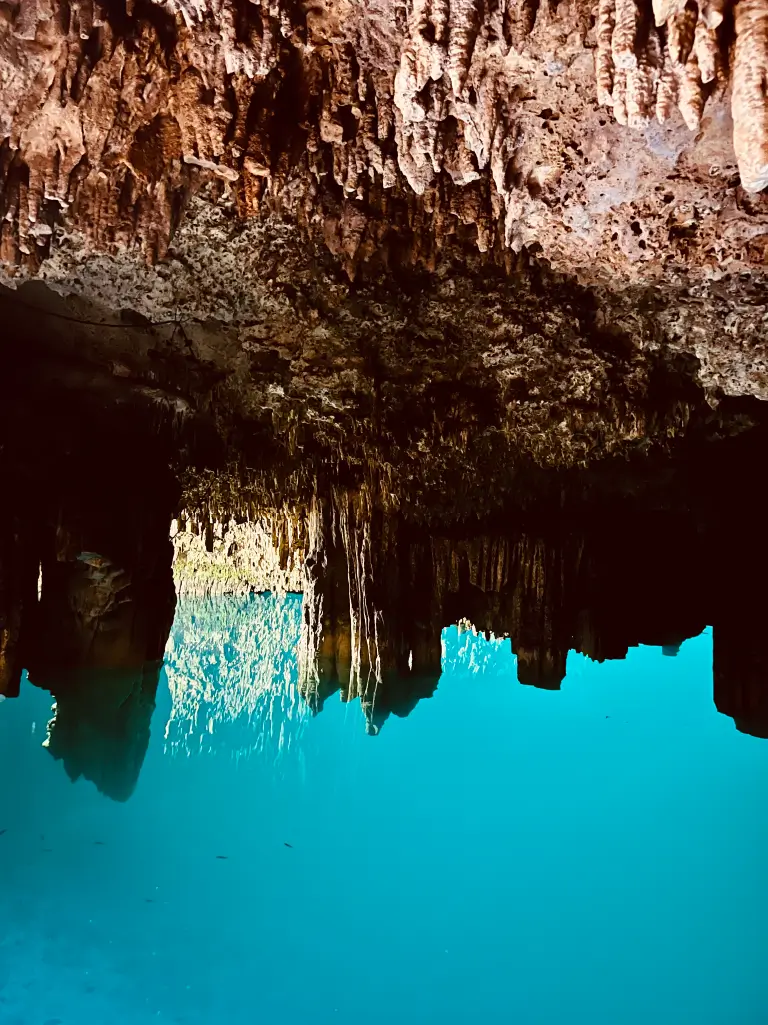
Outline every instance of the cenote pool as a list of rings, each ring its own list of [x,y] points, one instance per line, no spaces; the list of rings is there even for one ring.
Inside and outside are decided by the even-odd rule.
[[[124,789],[114,801],[83,777],[72,784],[62,762],[44,750],[52,696],[23,680],[20,698],[0,703],[0,1024],[5,1025],[238,1025],[248,1023],[363,1025],[484,1022],[529,1025],[760,1025],[768,1019],[768,890],[766,886],[768,741],[741,734],[712,704],[712,633],[686,641],[674,659],[656,648],[633,648],[626,660],[597,664],[571,653],[562,691],[550,692],[518,685],[509,643],[449,628],[443,632],[443,673],[435,694],[402,719],[390,715],[377,737],[367,736],[360,706],[331,697],[314,717],[297,691],[301,600],[261,597],[180,604],[151,718],[149,743],[128,769],[106,765],[102,789]],[[78,739],[106,763],[118,756],[87,722]]]

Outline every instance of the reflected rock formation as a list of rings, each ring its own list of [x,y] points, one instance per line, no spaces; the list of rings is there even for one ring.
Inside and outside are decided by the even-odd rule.
[[[40,566],[40,598],[24,617],[22,651],[30,682],[51,691],[56,703],[46,745],[52,756],[62,760],[71,779],[85,776],[106,795],[117,800],[128,800],[136,784],[148,745],[151,720],[165,645],[173,618],[175,603],[171,566],[171,552],[165,519],[142,525],[138,518],[133,521],[101,519],[98,532],[81,521],[75,530],[60,526],[39,538],[44,544]],[[117,535],[110,539],[102,530],[105,522]],[[91,504],[88,510],[104,516],[105,510]]]
[[[364,491],[337,493],[307,515],[308,554],[305,565],[305,631],[308,653],[301,684],[308,703],[317,712],[337,689],[343,700],[359,697],[371,733],[377,733],[389,714],[404,715],[435,690],[440,673],[442,627],[454,623],[470,622],[477,631],[507,639],[516,658],[519,683],[557,690],[563,681],[569,649],[599,661],[624,658],[631,646],[654,645],[672,658],[686,639],[714,626],[714,696],[718,710],[732,717],[740,730],[759,736],[768,735],[768,666],[762,653],[761,628],[767,610],[763,587],[768,571],[760,521],[759,487],[748,470],[764,451],[761,438],[711,448],[681,465],[666,464],[650,475],[647,464],[638,478],[624,466],[608,482],[582,475],[559,476],[555,484],[512,497],[501,515],[477,525],[416,522],[400,511],[382,512]]]
[[[248,719],[254,744],[277,757],[332,696],[359,702],[371,735],[433,695],[441,675],[443,627],[466,623],[512,649],[520,684],[551,690],[561,687],[570,649],[598,661],[623,658],[634,644],[657,645],[672,657],[684,640],[714,626],[714,703],[745,732],[768,737],[768,665],[761,649],[768,557],[763,539],[761,487],[755,471],[768,451],[768,425],[752,407],[707,422],[672,448],[577,468],[502,466],[484,449],[456,448],[438,464],[429,447],[406,448],[391,473],[375,450],[375,432],[352,439],[335,461],[307,435],[300,448],[293,433],[265,432],[258,452],[233,463],[210,440],[208,414],[189,416],[156,392],[60,368],[39,375],[34,360],[0,381],[0,472],[10,498],[0,510],[0,693],[17,695],[22,670],[56,699],[46,745],[72,778],[86,777],[113,799],[126,800],[136,785],[147,748],[162,659],[166,657],[172,709],[165,736],[166,751],[214,750],[230,725]],[[487,500],[473,513],[475,495],[483,491]],[[436,449],[455,444],[438,432]],[[462,484],[474,474],[470,500]],[[172,632],[177,593],[183,596]],[[447,471],[461,463],[460,478]]]
[[[163,653],[173,619],[175,604],[169,524],[176,504],[177,486],[162,455],[157,457],[156,433],[135,432],[135,419],[97,401],[78,402],[78,391],[63,392],[58,388],[33,405],[23,390],[10,389],[3,406],[1,473],[9,489],[0,531],[0,687],[7,694],[17,693],[22,666],[32,684],[50,691],[55,703],[45,746],[73,779],[84,776],[114,800],[128,800],[136,784],[147,748]]]
[[[69,673],[57,673],[55,680],[47,680],[43,685],[50,688],[54,696],[53,717],[48,726],[48,735],[44,745],[55,759],[61,760],[70,780],[75,781],[82,777],[93,782],[104,795],[121,802],[130,798],[138,781],[150,738],[150,721],[155,708],[155,700],[162,662],[125,669],[78,669]]]
[[[24,606],[30,607],[35,598],[35,566],[28,563],[28,557],[21,536],[22,526],[18,518],[10,512],[10,503],[3,503],[0,513],[0,695],[7,697],[18,697],[22,668],[22,659],[20,641]]]
[[[768,652],[765,641],[766,605],[765,589],[768,578],[768,545],[761,520],[763,506],[759,503],[749,506],[737,503],[739,529],[734,531],[720,553],[717,574],[722,583],[713,619],[713,669],[715,702],[719,711],[731,717],[740,731],[761,738],[768,738]]]
[[[636,644],[658,645],[669,657],[711,623],[714,629],[714,700],[742,732],[768,737],[768,674],[760,638],[766,608],[762,588],[768,567],[761,540],[758,498],[743,469],[756,455],[751,443],[710,449],[701,464],[666,465],[639,480],[627,466],[622,486],[581,475],[557,476],[521,491],[498,515],[473,523],[418,517],[382,503],[369,486],[320,488],[306,501],[277,494],[272,507],[215,518],[202,502],[193,514],[189,492],[180,496],[161,475],[146,483],[121,463],[119,508],[71,467],[66,486],[38,495],[32,525],[2,534],[3,667],[6,693],[11,695],[22,664],[33,684],[50,689],[56,701],[46,745],[72,778],[86,777],[113,799],[126,800],[135,786],[145,755],[163,653],[173,705],[164,740],[168,751],[216,750],[232,726],[247,720],[254,742],[239,755],[262,749],[277,757],[301,735],[309,716],[320,713],[330,696],[359,701],[369,734],[378,734],[390,716],[405,717],[434,693],[441,675],[443,627],[464,623],[512,648],[520,684],[556,691],[561,685],[571,649],[598,661],[623,658]],[[240,559],[231,580],[237,595],[222,595],[222,569],[234,554]],[[197,545],[215,558],[191,568],[188,553]],[[175,588],[186,592],[171,633],[175,604]],[[275,591],[258,598],[243,591]],[[184,555],[174,543],[184,533]]]
[[[377,734],[390,714],[405,717],[420,699],[433,695],[441,673],[440,617],[431,593],[432,574],[424,559],[430,557],[428,547],[417,543],[399,517],[376,510],[369,493],[364,491],[335,493],[327,503],[314,502],[310,540],[319,550],[310,553],[306,564],[305,613],[307,640],[302,687],[310,707],[318,712],[329,695],[338,690],[344,702],[359,698],[369,733]]]
[[[56,701],[46,745],[53,756],[62,761],[72,780],[82,775],[115,800],[127,800],[136,785],[149,741],[150,724],[165,646],[173,619],[175,600],[171,567],[172,551],[167,534],[167,516],[142,518],[139,509],[124,507],[123,514],[107,518],[107,510],[95,502],[88,505],[88,518],[66,525],[61,522],[48,533],[41,558],[41,596],[25,622],[23,637],[24,659],[31,683],[51,691]]]
[[[180,598],[165,655],[166,674],[171,700],[171,713],[165,729],[165,750],[170,754],[214,753],[221,750],[239,757],[263,750],[276,761],[300,736],[310,712],[299,691],[299,658],[302,618],[302,601],[300,595],[255,595]]]

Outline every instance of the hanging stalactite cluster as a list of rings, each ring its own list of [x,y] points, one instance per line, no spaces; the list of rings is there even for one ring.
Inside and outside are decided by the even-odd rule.
[[[591,0],[543,4],[528,0],[413,0],[405,6],[386,0],[349,8],[340,0],[307,8],[287,0],[236,3],[231,0],[132,0],[124,5],[90,0],[11,0],[0,5],[0,261],[36,267],[77,229],[100,251],[139,248],[146,260],[163,260],[191,196],[211,184],[243,218],[277,208],[325,243],[350,273],[371,256],[410,246],[411,257],[430,265],[444,240],[466,230],[481,251],[541,245],[547,257],[573,268],[582,249],[603,258],[623,242],[606,213],[623,201],[618,184],[593,197],[617,156],[615,138],[596,143],[590,159],[582,143],[605,133],[594,100],[612,107],[618,121],[633,127],[668,121],[677,107],[689,128],[697,129],[710,94],[730,84],[736,156],[744,188],[758,192],[768,181],[768,119],[764,89],[768,62],[768,8],[765,0],[600,0],[593,28]],[[631,261],[650,261],[653,252],[626,245]],[[589,70],[595,44],[597,92]]]
[[[732,82],[731,104],[734,124],[734,146],[744,189],[758,192],[768,184],[768,103],[765,96],[768,77],[768,4],[763,0],[652,0],[600,0],[598,11],[596,72],[599,103],[612,107],[617,121],[635,128],[644,127],[654,117],[663,124],[677,107],[690,130],[698,130],[707,98],[716,88],[725,86],[730,74]],[[732,29],[736,36],[732,55],[728,52]]]

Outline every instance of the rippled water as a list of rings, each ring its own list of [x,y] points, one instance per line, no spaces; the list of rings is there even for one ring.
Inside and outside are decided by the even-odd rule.
[[[70,782],[75,761],[57,761],[44,748],[52,696],[24,681],[20,698],[0,704],[0,1024],[8,1025],[143,1025],[160,1021],[205,1025],[248,1023],[517,1023],[529,1025],[762,1025],[768,996],[768,893],[766,889],[768,742],[741,734],[712,705],[712,634],[686,641],[675,659],[654,648],[632,649],[626,661],[597,664],[572,654],[560,693],[519,686],[508,642],[446,629],[442,676],[436,693],[404,719],[390,717],[377,737],[366,736],[360,707],[331,698],[314,718],[298,693],[299,598],[181,604],[171,637],[140,777],[129,800],[111,801],[86,779]],[[85,765],[126,755],[89,720],[78,726],[77,743],[90,745]]]

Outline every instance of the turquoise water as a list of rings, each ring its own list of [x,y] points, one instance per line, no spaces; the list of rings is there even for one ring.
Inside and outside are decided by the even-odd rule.
[[[389,718],[378,737],[366,736],[360,707],[331,698],[317,718],[308,713],[297,690],[300,602],[264,598],[180,607],[158,692],[148,749],[133,796],[118,804],[85,779],[71,783],[62,764],[43,749],[52,696],[24,681],[20,698],[0,703],[0,1024],[5,1025],[109,1025],[269,1023],[335,1025],[497,1022],[527,1025],[762,1025],[768,1016],[768,893],[765,867],[768,856],[768,742],[740,734],[712,705],[711,632],[684,643],[676,659],[654,648],[633,649],[625,661],[597,665],[571,653],[562,692],[519,686],[508,642],[444,631],[444,671],[436,693],[405,719]]]

